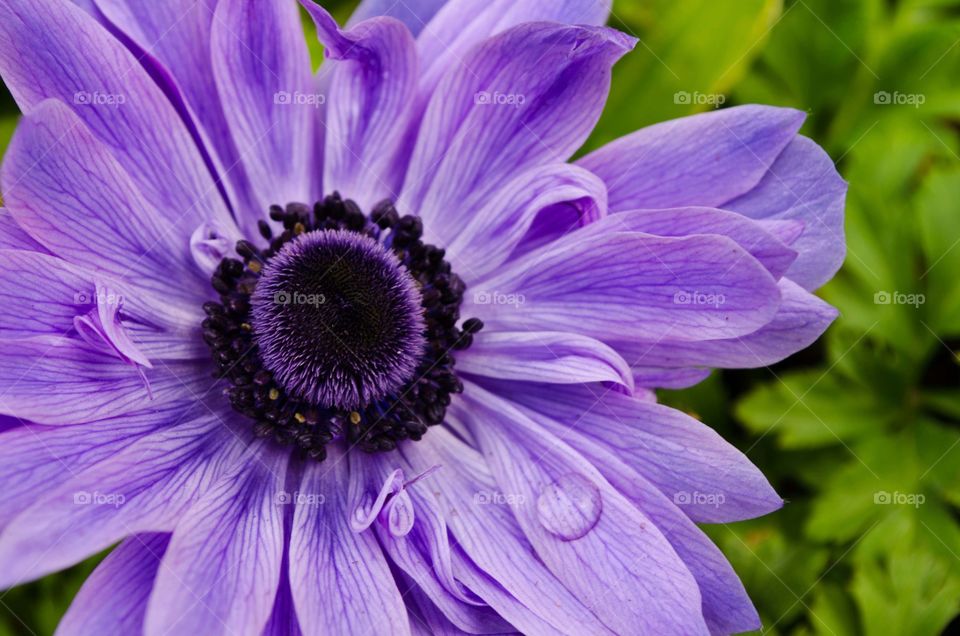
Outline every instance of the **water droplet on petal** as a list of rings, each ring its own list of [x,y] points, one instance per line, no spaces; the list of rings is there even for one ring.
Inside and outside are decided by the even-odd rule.
[[[576,473],[568,473],[561,476],[542,489],[537,501],[537,514],[539,522],[547,531],[563,540],[570,541],[583,537],[597,524],[602,510],[602,498],[599,490],[588,478]]]

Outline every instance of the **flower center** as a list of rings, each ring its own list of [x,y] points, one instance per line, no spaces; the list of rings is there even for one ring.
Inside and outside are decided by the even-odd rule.
[[[442,422],[452,395],[464,389],[455,373],[453,351],[468,348],[482,323],[474,318],[457,325],[465,285],[444,259],[444,250],[421,242],[422,226],[417,216],[400,217],[390,202],[380,203],[367,218],[355,203],[334,193],[311,208],[301,204],[271,208],[271,219],[284,227],[276,237],[272,225],[262,220],[259,230],[270,246],[261,250],[248,241],[239,241],[235,250],[244,259],[223,258],[211,280],[221,302],[205,303],[204,335],[218,368],[216,376],[231,383],[226,392],[235,409],[254,420],[255,433],[298,447],[314,459],[323,460],[327,443],[339,437],[367,452],[392,450],[403,439],[419,440],[428,427]]]
[[[420,294],[408,272],[400,264],[396,256],[370,237],[342,230],[320,230],[302,234],[288,243],[267,263],[252,298],[252,325],[262,361],[291,396],[322,406],[354,410],[395,390],[412,377],[424,350],[424,328]]]

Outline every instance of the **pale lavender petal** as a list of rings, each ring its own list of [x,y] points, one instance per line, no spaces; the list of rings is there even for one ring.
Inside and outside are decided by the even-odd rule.
[[[449,0],[405,0],[401,2],[394,0],[362,0],[350,19],[349,25],[352,26],[362,21],[379,16],[387,16],[401,21],[409,30],[412,34],[417,35],[430,21],[440,8],[447,4]]]
[[[463,315],[478,316],[493,330],[510,331],[548,330],[578,333],[607,341],[615,338],[656,340],[661,338],[688,341],[740,336],[756,331],[772,319],[781,301],[776,282],[761,265],[728,237],[699,235],[680,238],[660,237],[637,233],[589,233],[589,226],[509,264],[495,276],[474,284],[464,301]],[[712,302],[690,302],[701,297]]]
[[[185,229],[185,219],[169,219],[150,201],[142,196],[129,175],[106,147],[98,142],[74,112],[60,102],[48,100],[35,108],[22,122],[8,149],[3,166],[2,182],[7,206],[22,227],[52,252],[92,271],[102,271],[119,280],[135,279],[141,287],[164,297],[194,303],[208,295],[208,284],[194,267],[186,239],[192,229]]]
[[[92,634],[132,634],[141,632],[148,601],[160,563],[169,541],[169,535],[162,533],[146,533],[135,535],[125,540],[111,552],[86,580],[58,626],[55,636],[84,636]]]
[[[656,124],[615,141],[579,160],[578,164],[601,177],[608,186],[610,210],[614,212],[634,209],[691,206],[720,207],[729,200],[747,192],[759,183],[776,159],[796,134],[804,119],[804,113],[791,109],[749,105],[716,111]]]
[[[533,168],[515,177],[507,183],[472,215],[459,208],[445,214],[443,227],[425,228],[428,238],[435,237],[438,244],[446,245],[447,260],[456,265],[457,270],[468,284],[496,270],[506,261],[522,242],[534,240],[529,237],[535,222],[539,223],[535,233],[547,233],[547,227],[555,225],[561,234],[571,231],[580,225],[596,221],[606,213],[606,193],[604,184],[593,174],[570,164],[552,164]],[[450,228],[463,227],[458,233]],[[565,214],[559,212],[566,207]]]
[[[158,409],[152,409],[78,426],[43,426],[31,423],[24,423],[12,430],[4,431],[0,440],[0,529],[52,488],[58,486],[89,467],[106,460],[141,438],[184,417],[187,406],[180,404]]]
[[[471,49],[481,42],[510,28],[526,22],[554,22],[577,25],[604,25],[611,9],[611,0],[553,0],[546,2],[539,0],[491,0],[483,3],[472,0],[448,0],[418,36],[417,47],[423,64],[421,84],[424,91],[431,91],[447,71],[461,65]]]
[[[706,379],[711,373],[711,369],[689,368],[671,368],[639,366],[633,365],[632,370],[635,383],[638,387],[646,387],[670,389],[679,389],[691,387]],[[642,360],[641,353],[636,360]]]
[[[797,258],[797,252],[768,230],[767,226],[738,214],[719,209],[703,207],[684,207],[659,209],[633,210],[608,216],[587,228],[584,234],[617,231],[641,232],[661,236],[681,237],[696,234],[706,234],[726,236],[733,240],[756,260],[763,264],[775,279],[780,279]],[[780,233],[790,235],[796,230],[796,226],[786,227],[777,226]]]
[[[135,55],[145,64],[159,84],[168,92],[175,106],[182,100],[188,123],[209,149],[210,157],[230,194],[235,210],[243,222],[263,216],[254,199],[249,179],[230,130],[218,92],[212,89],[215,79],[211,56],[211,36],[216,0],[168,0],[164,2],[143,2],[139,0],[96,0],[97,10],[95,17],[100,16],[114,29],[122,33]]]
[[[566,161],[584,141],[599,117],[609,86],[611,65],[632,47],[635,40],[616,31],[598,27],[577,27],[543,22],[518,26],[490,39],[474,49],[440,83],[425,114],[398,208],[421,215],[427,227],[442,226],[449,232],[449,210],[477,210],[506,180],[533,166]]]
[[[150,405],[161,409],[171,402],[194,401],[196,396],[205,394],[209,387],[209,369],[204,365],[170,362],[145,371],[148,387],[135,368],[106,351],[81,340],[51,336],[35,336],[27,339],[0,339],[0,412],[44,424],[77,424],[130,413]]]
[[[496,502],[497,495],[510,495],[501,492],[484,457],[455,437],[449,430],[436,427],[421,442],[404,446],[404,455],[414,473],[439,464],[443,467],[429,483],[431,487],[424,495],[415,487],[411,493],[416,505],[421,497],[432,497],[444,511],[446,522],[455,541],[452,557],[455,576],[523,633],[538,634],[573,633],[607,634],[615,633],[606,625],[538,559],[508,505]]]
[[[698,343],[676,342],[666,339],[655,342],[642,342],[617,340],[610,343],[630,364],[671,367],[755,368],[772,365],[809,346],[823,334],[839,313],[836,309],[788,279],[783,279],[778,284],[781,291],[782,303],[777,313],[769,323],[753,333],[731,339],[707,340]]]
[[[627,465],[607,448],[585,437],[574,427],[558,423],[533,411],[525,411],[532,419],[575,448],[596,467],[612,485],[650,518],[668,539],[697,581],[702,597],[704,617],[712,634],[730,634],[760,629],[760,619],[736,573],[721,552],[697,526],[673,503],[641,475]],[[716,500],[718,506],[724,503]]]
[[[127,169],[146,200],[156,208],[172,216],[171,222],[185,221],[190,230],[206,217],[226,226],[231,223],[228,211],[202,156],[180,117],[157,85],[131,53],[88,14],[73,5],[55,0],[11,0],[0,5],[0,73],[22,111],[28,114],[45,99],[54,98],[69,106],[99,140],[105,143]]]
[[[246,444],[214,418],[208,416],[167,427],[132,444],[111,458],[79,473],[36,499],[32,506],[16,517],[0,534],[0,560],[5,564],[0,576],[0,588],[7,588],[67,567],[110,546],[126,536],[142,532],[170,532],[184,512],[203,495],[213,482],[239,458]]]
[[[844,260],[845,248],[843,219],[847,185],[838,173],[832,160],[815,142],[798,135],[782,152],[761,182],[749,192],[738,198],[724,203],[723,207],[756,219],[789,219],[803,222],[803,233],[792,245],[799,253],[798,259],[787,272],[787,276],[809,290],[819,287],[832,277]]]
[[[359,23],[348,31],[341,31],[328,13],[311,0],[302,0],[317,25],[318,37],[325,46],[332,72],[330,79],[325,141],[324,184],[328,192],[337,191],[356,201],[365,209],[385,198],[396,199],[402,182],[404,166],[400,165],[397,154],[406,131],[405,125],[411,113],[418,74],[418,62],[413,38],[403,24],[391,18],[375,18]]]
[[[761,516],[781,507],[783,502],[760,472],[745,455],[727,442],[710,427],[672,408],[640,400],[598,387],[562,387],[542,385],[535,388],[483,381],[499,395],[540,413],[567,427],[575,427],[577,431],[607,448],[629,466],[655,485],[670,500],[687,502],[682,509],[693,521],[725,523]],[[721,497],[725,505],[718,507],[713,503]]]
[[[475,434],[502,491],[516,497],[517,502],[511,509],[538,556],[605,623],[617,633],[706,634],[699,589],[689,570],[651,520],[616,491],[589,462],[561,441],[548,434],[509,403],[475,385],[466,386],[463,408],[456,408],[456,415]]]
[[[34,240],[24,229],[20,227],[16,220],[10,211],[4,208],[0,207],[0,249],[10,249],[36,252],[47,253],[46,249],[39,243]]]
[[[332,447],[324,464],[313,463],[306,466],[299,490],[301,496],[306,495],[306,501],[296,502],[290,549],[290,577],[292,591],[301,629],[308,634],[335,633],[387,633],[401,635],[411,633],[407,611],[384,555],[373,533],[355,533],[348,522],[355,511],[348,509],[345,485],[348,480],[347,461],[337,449]]]
[[[318,92],[311,74],[309,58],[296,3],[271,0],[220,0],[213,18],[210,44],[213,72],[231,134],[251,185],[258,210],[247,214],[247,234],[255,232],[255,226],[249,221],[265,217],[269,205],[311,200],[318,191],[315,182],[319,169],[314,162],[314,123],[318,116],[317,105],[304,103],[306,97],[315,98]]]
[[[283,547],[283,507],[277,504],[277,495],[283,490],[290,453],[284,449],[270,448],[267,442],[252,445],[237,463],[237,468],[223,475],[184,515],[176,525],[149,603],[144,633],[160,635],[174,633],[217,634],[259,634],[268,622],[279,583]]]
[[[475,336],[471,348],[456,354],[457,371],[497,378],[561,384],[596,382],[613,382],[633,390],[633,377],[629,366],[614,349],[595,339],[573,333],[535,331],[525,332],[493,332],[484,330]]]

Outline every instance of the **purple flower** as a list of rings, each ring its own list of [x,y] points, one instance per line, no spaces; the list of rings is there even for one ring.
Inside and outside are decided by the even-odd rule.
[[[831,277],[843,259],[842,216],[845,186],[825,152],[797,133],[804,116],[794,110],[747,105],[648,127],[569,164],[601,114],[613,66],[635,40],[606,27],[603,2],[472,1],[368,4],[354,26],[342,31],[321,7],[307,3],[329,60],[313,77],[294,3],[271,0],[100,0],[85,10],[63,0],[1,0],[0,72],[25,115],[2,166],[0,339],[0,448],[0,588],[61,569],[120,542],[84,585],[63,621],[61,633],[398,634],[417,633],[720,634],[755,629],[760,621],[732,568],[695,523],[736,521],[768,513],[783,503],[757,469],[706,425],[655,402],[651,388],[694,385],[713,369],[769,365],[812,343],[836,315],[810,292]]]

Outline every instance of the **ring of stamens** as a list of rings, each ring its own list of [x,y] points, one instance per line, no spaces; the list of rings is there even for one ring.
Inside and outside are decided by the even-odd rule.
[[[454,351],[469,348],[473,334],[482,328],[481,320],[469,319],[457,326],[465,285],[444,258],[444,250],[422,242],[422,221],[416,216],[400,216],[390,201],[381,202],[367,217],[354,202],[335,193],[311,207],[303,204],[271,207],[270,218],[283,226],[278,234],[267,221],[259,221],[260,233],[270,244],[262,250],[249,241],[238,241],[236,251],[242,260],[224,257],[211,278],[220,301],[204,304],[203,336],[211,350],[216,367],[215,376],[230,383],[225,392],[235,409],[254,421],[255,434],[297,447],[312,459],[324,460],[328,443],[337,437],[366,452],[392,451],[401,440],[419,440],[430,426],[442,423],[452,395],[464,389],[454,370]],[[276,288],[257,294],[258,283],[269,288],[271,270],[304,242],[338,242],[346,232],[357,236],[342,243],[370,251],[370,258],[378,257],[377,250],[391,254],[403,276],[408,276],[419,300],[418,316],[398,321],[407,346],[414,342],[419,355],[406,364],[387,355],[370,357],[372,365],[395,366],[391,369],[369,368],[370,374],[361,373],[359,367],[351,371],[357,378],[376,377],[377,372],[393,379],[377,388],[358,386],[356,391],[315,391],[283,372],[284,351],[260,349],[268,341],[266,320],[280,315],[275,308],[265,308]],[[408,306],[400,293],[394,309]],[[324,347],[324,340],[306,341],[309,346]],[[326,371],[325,363],[307,369]],[[317,377],[318,388],[330,378]],[[412,323],[423,333],[410,334]]]

